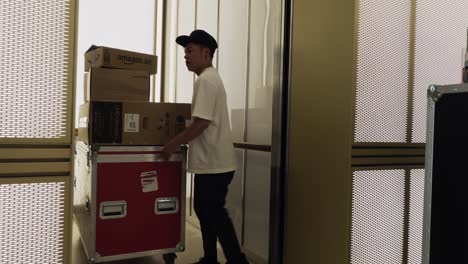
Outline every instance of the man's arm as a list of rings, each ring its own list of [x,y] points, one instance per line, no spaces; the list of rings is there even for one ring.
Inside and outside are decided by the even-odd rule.
[[[163,159],[168,160],[173,152],[182,144],[187,143],[200,135],[209,125],[211,121],[202,118],[194,117],[194,120],[192,124],[182,132],[177,135],[167,143],[164,147],[162,151]]]

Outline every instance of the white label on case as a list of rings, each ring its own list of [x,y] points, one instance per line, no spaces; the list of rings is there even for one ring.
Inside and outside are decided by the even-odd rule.
[[[125,132],[135,132],[135,133],[139,132],[139,114],[127,114],[126,112],[125,117],[124,133]]]
[[[147,177],[145,178],[141,178],[142,190],[144,193],[148,192],[157,191],[158,189],[158,184],[157,177]]]

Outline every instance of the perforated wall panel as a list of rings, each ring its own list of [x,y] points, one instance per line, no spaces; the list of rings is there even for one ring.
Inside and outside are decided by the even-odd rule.
[[[402,262],[403,254],[403,244],[405,189],[405,170],[380,170],[378,171],[359,171],[354,173],[353,178],[352,221],[351,264],[397,264]]]
[[[410,21],[411,13],[411,0],[380,1],[368,0],[360,0],[359,5],[358,38],[357,57],[357,69],[355,127],[355,142],[373,142],[396,143],[406,142],[408,101],[407,103],[409,71]]]
[[[427,90],[429,85],[434,84],[440,85],[461,83],[463,62],[464,55],[463,52],[466,47],[468,20],[467,9],[468,11],[468,1],[464,0],[441,1],[435,0],[417,0],[416,27],[416,37],[414,85],[414,96],[413,129],[412,139],[413,143],[424,143],[426,139],[426,118]]]
[[[3,184],[0,185],[0,263],[9,264],[21,264],[42,263],[53,264],[63,263],[64,229],[64,214],[65,206],[64,202],[65,192],[65,183],[54,182],[52,183]]]
[[[424,194],[424,182],[425,172],[422,168],[418,170],[412,170],[410,175],[410,208],[409,231],[408,260],[408,264],[422,264],[422,244],[423,228]]]
[[[69,86],[68,81],[69,55],[70,0],[21,1],[13,0],[0,0],[0,55],[0,138],[31,138],[52,139],[65,137],[67,128],[66,124],[67,118],[71,113],[67,112]]]

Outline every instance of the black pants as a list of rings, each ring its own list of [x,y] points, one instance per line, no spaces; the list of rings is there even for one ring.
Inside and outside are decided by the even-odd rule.
[[[234,171],[230,172],[217,174],[196,174],[194,188],[194,208],[200,222],[202,234],[205,258],[211,260],[217,260],[217,249],[216,247],[217,239],[219,239],[228,263],[242,263],[237,261],[243,258],[238,240],[231,220],[225,207],[225,203],[228,187],[232,180],[234,175]]]

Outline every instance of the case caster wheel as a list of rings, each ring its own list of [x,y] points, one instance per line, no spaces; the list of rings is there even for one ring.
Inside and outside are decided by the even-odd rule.
[[[177,257],[175,253],[170,253],[166,254],[163,254],[163,258],[165,262],[165,264],[174,264]]]

